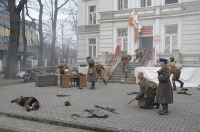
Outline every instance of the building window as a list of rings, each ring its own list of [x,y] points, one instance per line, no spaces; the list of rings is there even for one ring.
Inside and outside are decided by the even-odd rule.
[[[89,50],[89,56],[92,57],[96,57],[96,38],[91,38],[87,40],[89,41],[88,47],[89,46],[88,48]]]
[[[128,32],[127,28],[118,28],[117,31],[117,42],[120,46],[121,51],[127,51],[128,49],[128,44],[127,46],[128,42],[127,44],[128,38]]]
[[[145,7],[152,6],[152,0],[141,0],[141,7]]]
[[[128,9],[128,0],[118,0],[118,10],[123,10]]]
[[[89,6],[89,24],[96,24],[96,6],[95,5],[93,6]]]
[[[165,52],[168,53],[172,52],[173,49],[178,49],[178,25],[176,24],[174,25],[166,25],[165,28]]]
[[[165,0],[165,4],[171,4],[178,3],[178,0]]]

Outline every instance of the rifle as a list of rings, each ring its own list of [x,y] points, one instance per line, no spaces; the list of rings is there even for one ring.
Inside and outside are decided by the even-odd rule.
[[[135,98],[131,100],[127,105],[128,105],[134,101],[135,100],[137,99]]]
[[[106,107],[102,107],[98,105],[94,105],[94,107],[102,109],[116,114],[120,114],[114,111],[116,110],[113,108]]]
[[[60,94],[62,95],[57,95],[57,97],[63,97],[72,96],[70,95],[64,95]]]

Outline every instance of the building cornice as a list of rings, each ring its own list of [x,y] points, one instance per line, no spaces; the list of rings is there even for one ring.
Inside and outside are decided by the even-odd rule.
[[[194,1],[196,2],[192,2],[173,4],[160,6],[156,6],[144,8],[137,8],[133,10],[135,10],[135,14],[138,15],[138,19],[149,19],[164,18],[182,16],[186,15],[199,14],[200,10],[199,5],[200,5],[200,1]],[[100,12],[100,19],[99,21],[100,23],[105,22],[113,22],[127,20],[130,16],[130,9],[128,10],[118,11],[114,11]]]

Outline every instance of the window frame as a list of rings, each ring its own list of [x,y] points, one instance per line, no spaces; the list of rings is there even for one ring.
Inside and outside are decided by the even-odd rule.
[[[129,0],[126,0],[127,2],[127,7],[125,9],[125,3],[124,5],[125,1],[125,0],[117,0],[117,10],[119,11],[123,10],[127,10],[129,7]],[[119,5],[121,2],[121,6]]]
[[[87,39],[88,43],[87,42],[88,55],[89,56],[93,58],[97,57],[97,42],[97,38],[93,37],[95,38],[90,37],[92,38],[89,38]],[[90,44],[90,39],[96,39],[95,40],[95,42],[96,44]],[[92,48],[92,53],[91,54],[93,55],[90,55],[90,45]],[[96,46],[95,50],[96,52],[94,57],[94,46]]]
[[[152,7],[153,5],[153,0],[151,0],[151,5],[149,6],[147,5],[147,1],[149,0],[143,0],[145,1],[145,5],[143,7],[142,4],[142,0],[140,0],[140,7],[143,8],[148,7]]]
[[[96,25],[97,23],[97,10],[96,5],[91,5],[89,6],[88,7],[88,25]],[[90,12],[90,8],[92,7],[95,7],[95,11],[94,12]],[[90,22],[90,13],[92,16],[92,21],[91,19],[92,23],[90,23]],[[95,17],[95,22],[94,20]]]
[[[116,37],[117,43],[121,44],[120,45],[120,50],[123,51],[124,51],[124,41],[126,38],[127,43],[126,41],[127,44],[126,49],[127,47],[126,51],[128,51],[129,46],[128,48],[129,44],[128,46],[128,27],[119,27],[121,28],[116,28]],[[121,30],[125,30],[123,29],[127,30],[126,33],[127,33],[125,36],[121,35],[123,36],[118,36],[118,31]],[[121,43],[119,43],[118,39],[119,40],[120,38]]]
[[[164,25],[164,37],[163,42],[164,40],[164,46],[163,44],[164,48],[164,52],[166,53],[170,53],[173,51],[171,50],[178,49],[179,39],[179,24],[166,24],[168,25]],[[166,33],[166,27],[168,26],[172,26],[175,25],[177,26],[177,32],[175,33]],[[169,39],[170,42],[169,43],[170,49],[169,47],[169,52],[166,51],[166,37],[169,37],[170,41]],[[173,37],[176,36],[176,48],[172,48],[174,47],[173,41]]]
[[[176,4],[180,3],[180,0],[176,0],[179,2],[175,3],[166,4],[166,0],[164,0],[164,5],[167,5]]]

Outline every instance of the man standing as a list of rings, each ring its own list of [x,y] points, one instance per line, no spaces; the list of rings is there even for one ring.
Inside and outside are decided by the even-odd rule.
[[[179,82],[180,84],[180,88],[182,88],[184,84],[179,78],[180,78],[181,70],[181,68],[180,67],[176,67],[176,62],[173,56],[171,57],[170,58],[170,74],[173,74],[172,80],[173,84],[173,90],[176,91],[176,86],[175,81]]]
[[[105,71],[105,67],[104,69],[103,65],[98,62],[96,62],[96,67],[97,75],[97,79],[99,76],[102,80],[103,78],[103,82],[105,83],[106,86],[107,84],[107,82],[104,77]]]
[[[167,59],[163,58],[160,58],[160,62],[161,68],[158,72],[158,80],[159,82],[157,91],[156,96],[156,103],[158,103],[162,105],[162,109],[159,113],[160,115],[164,115],[168,113],[168,104],[174,103],[173,102],[173,93],[171,84],[170,79],[170,74],[169,67],[167,65]]]
[[[24,106],[25,107],[27,111],[34,110],[40,109],[39,108],[39,103],[37,99],[33,97],[26,97],[20,96],[22,97],[16,98],[16,99],[11,101],[11,103],[14,103],[15,102],[21,106]]]
[[[131,56],[126,53],[128,52],[124,52],[121,57],[121,61],[123,65],[123,72],[125,72],[125,78],[127,78],[128,67],[129,61],[130,61],[132,57]]]
[[[139,63],[142,59],[142,50],[140,49],[136,49],[135,51],[136,55],[136,59],[135,57],[134,62],[139,59]]]
[[[87,57],[86,60],[89,66],[87,76],[87,81],[91,82],[91,85],[90,90],[94,90],[95,88],[96,74],[95,62],[94,61],[91,57]]]

